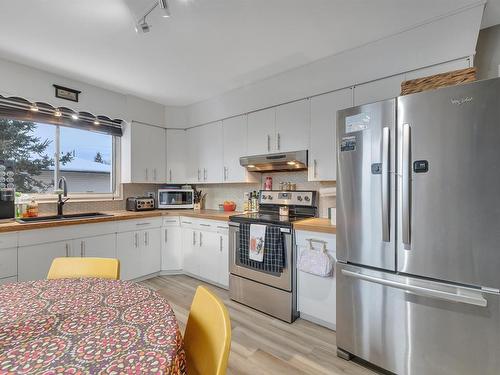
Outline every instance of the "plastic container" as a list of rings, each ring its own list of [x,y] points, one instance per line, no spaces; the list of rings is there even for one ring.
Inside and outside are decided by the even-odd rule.
[[[32,200],[27,204],[27,216],[30,217],[38,217],[39,209],[38,204],[34,199],[30,199]]]

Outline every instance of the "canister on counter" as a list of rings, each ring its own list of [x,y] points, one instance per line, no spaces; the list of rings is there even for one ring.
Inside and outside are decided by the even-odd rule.
[[[272,181],[272,177],[268,176],[269,177],[266,177],[264,185],[264,190],[272,190],[272,185],[273,185]]]

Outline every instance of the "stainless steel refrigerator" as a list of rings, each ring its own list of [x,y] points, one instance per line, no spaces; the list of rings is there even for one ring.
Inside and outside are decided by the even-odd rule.
[[[348,109],[338,112],[337,247],[337,338],[338,354],[346,358],[354,355],[394,373],[419,375],[500,374],[500,78],[415,94]]]

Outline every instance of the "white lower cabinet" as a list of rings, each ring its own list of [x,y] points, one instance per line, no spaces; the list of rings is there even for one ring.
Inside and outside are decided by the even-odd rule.
[[[46,279],[51,265],[54,258],[70,256],[71,250],[71,240],[26,246],[18,247],[18,281],[29,281],[33,280]]]
[[[335,268],[332,277],[321,277],[297,270],[297,298],[298,308],[301,318],[332,329],[336,329],[336,271]],[[313,250],[321,251],[324,243],[330,257],[334,260],[336,256],[335,235],[304,231],[296,231],[297,253],[298,257],[304,250],[309,248],[312,240]]]
[[[182,248],[182,233],[178,217],[167,217],[163,220],[161,252],[161,271],[181,271],[183,267],[182,257],[183,259]]]
[[[181,222],[183,262],[183,270],[187,273],[193,276],[197,276],[204,280],[226,287],[228,287],[229,272],[228,267],[228,248],[227,244],[228,238],[227,227],[227,223],[210,220],[194,220],[183,218]]]
[[[117,257],[120,261],[121,273],[121,279],[128,280],[146,276],[160,271],[161,265],[161,218],[153,218],[144,220],[136,220],[124,222],[119,226],[117,236]]]
[[[194,275],[199,275],[199,262],[198,255],[197,236],[197,232],[194,228],[188,227],[182,227],[181,231],[182,235],[182,241],[183,263],[183,270],[188,273]]]
[[[0,234],[0,284],[9,282],[45,279],[54,258],[61,257],[107,257],[120,259],[121,279],[132,280],[165,271],[182,271],[204,280],[227,288],[229,275],[228,264],[228,232],[227,223],[218,221],[193,218],[163,217],[120,221],[111,225],[77,225],[66,227],[24,231],[20,234],[18,244],[18,233]]]
[[[92,237],[83,238],[72,241],[72,256],[91,257],[112,258],[116,258],[116,237],[115,233],[111,233],[113,234],[109,234]]]
[[[17,281],[17,276],[18,272],[17,265],[17,233],[10,233],[6,234],[3,234],[0,239],[0,285],[8,282]]]

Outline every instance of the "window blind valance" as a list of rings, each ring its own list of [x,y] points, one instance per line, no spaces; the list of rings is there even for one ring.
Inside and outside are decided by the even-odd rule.
[[[78,112],[66,107],[54,107],[49,104],[41,102],[31,102],[23,98],[15,97],[7,97],[0,95],[0,117],[2,117],[24,121],[28,121],[44,123],[82,129],[90,131],[108,134],[116,136],[122,136],[122,125],[123,121],[119,119],[110,119],[109,117],[101,115],[94,115],[88,112]]]

